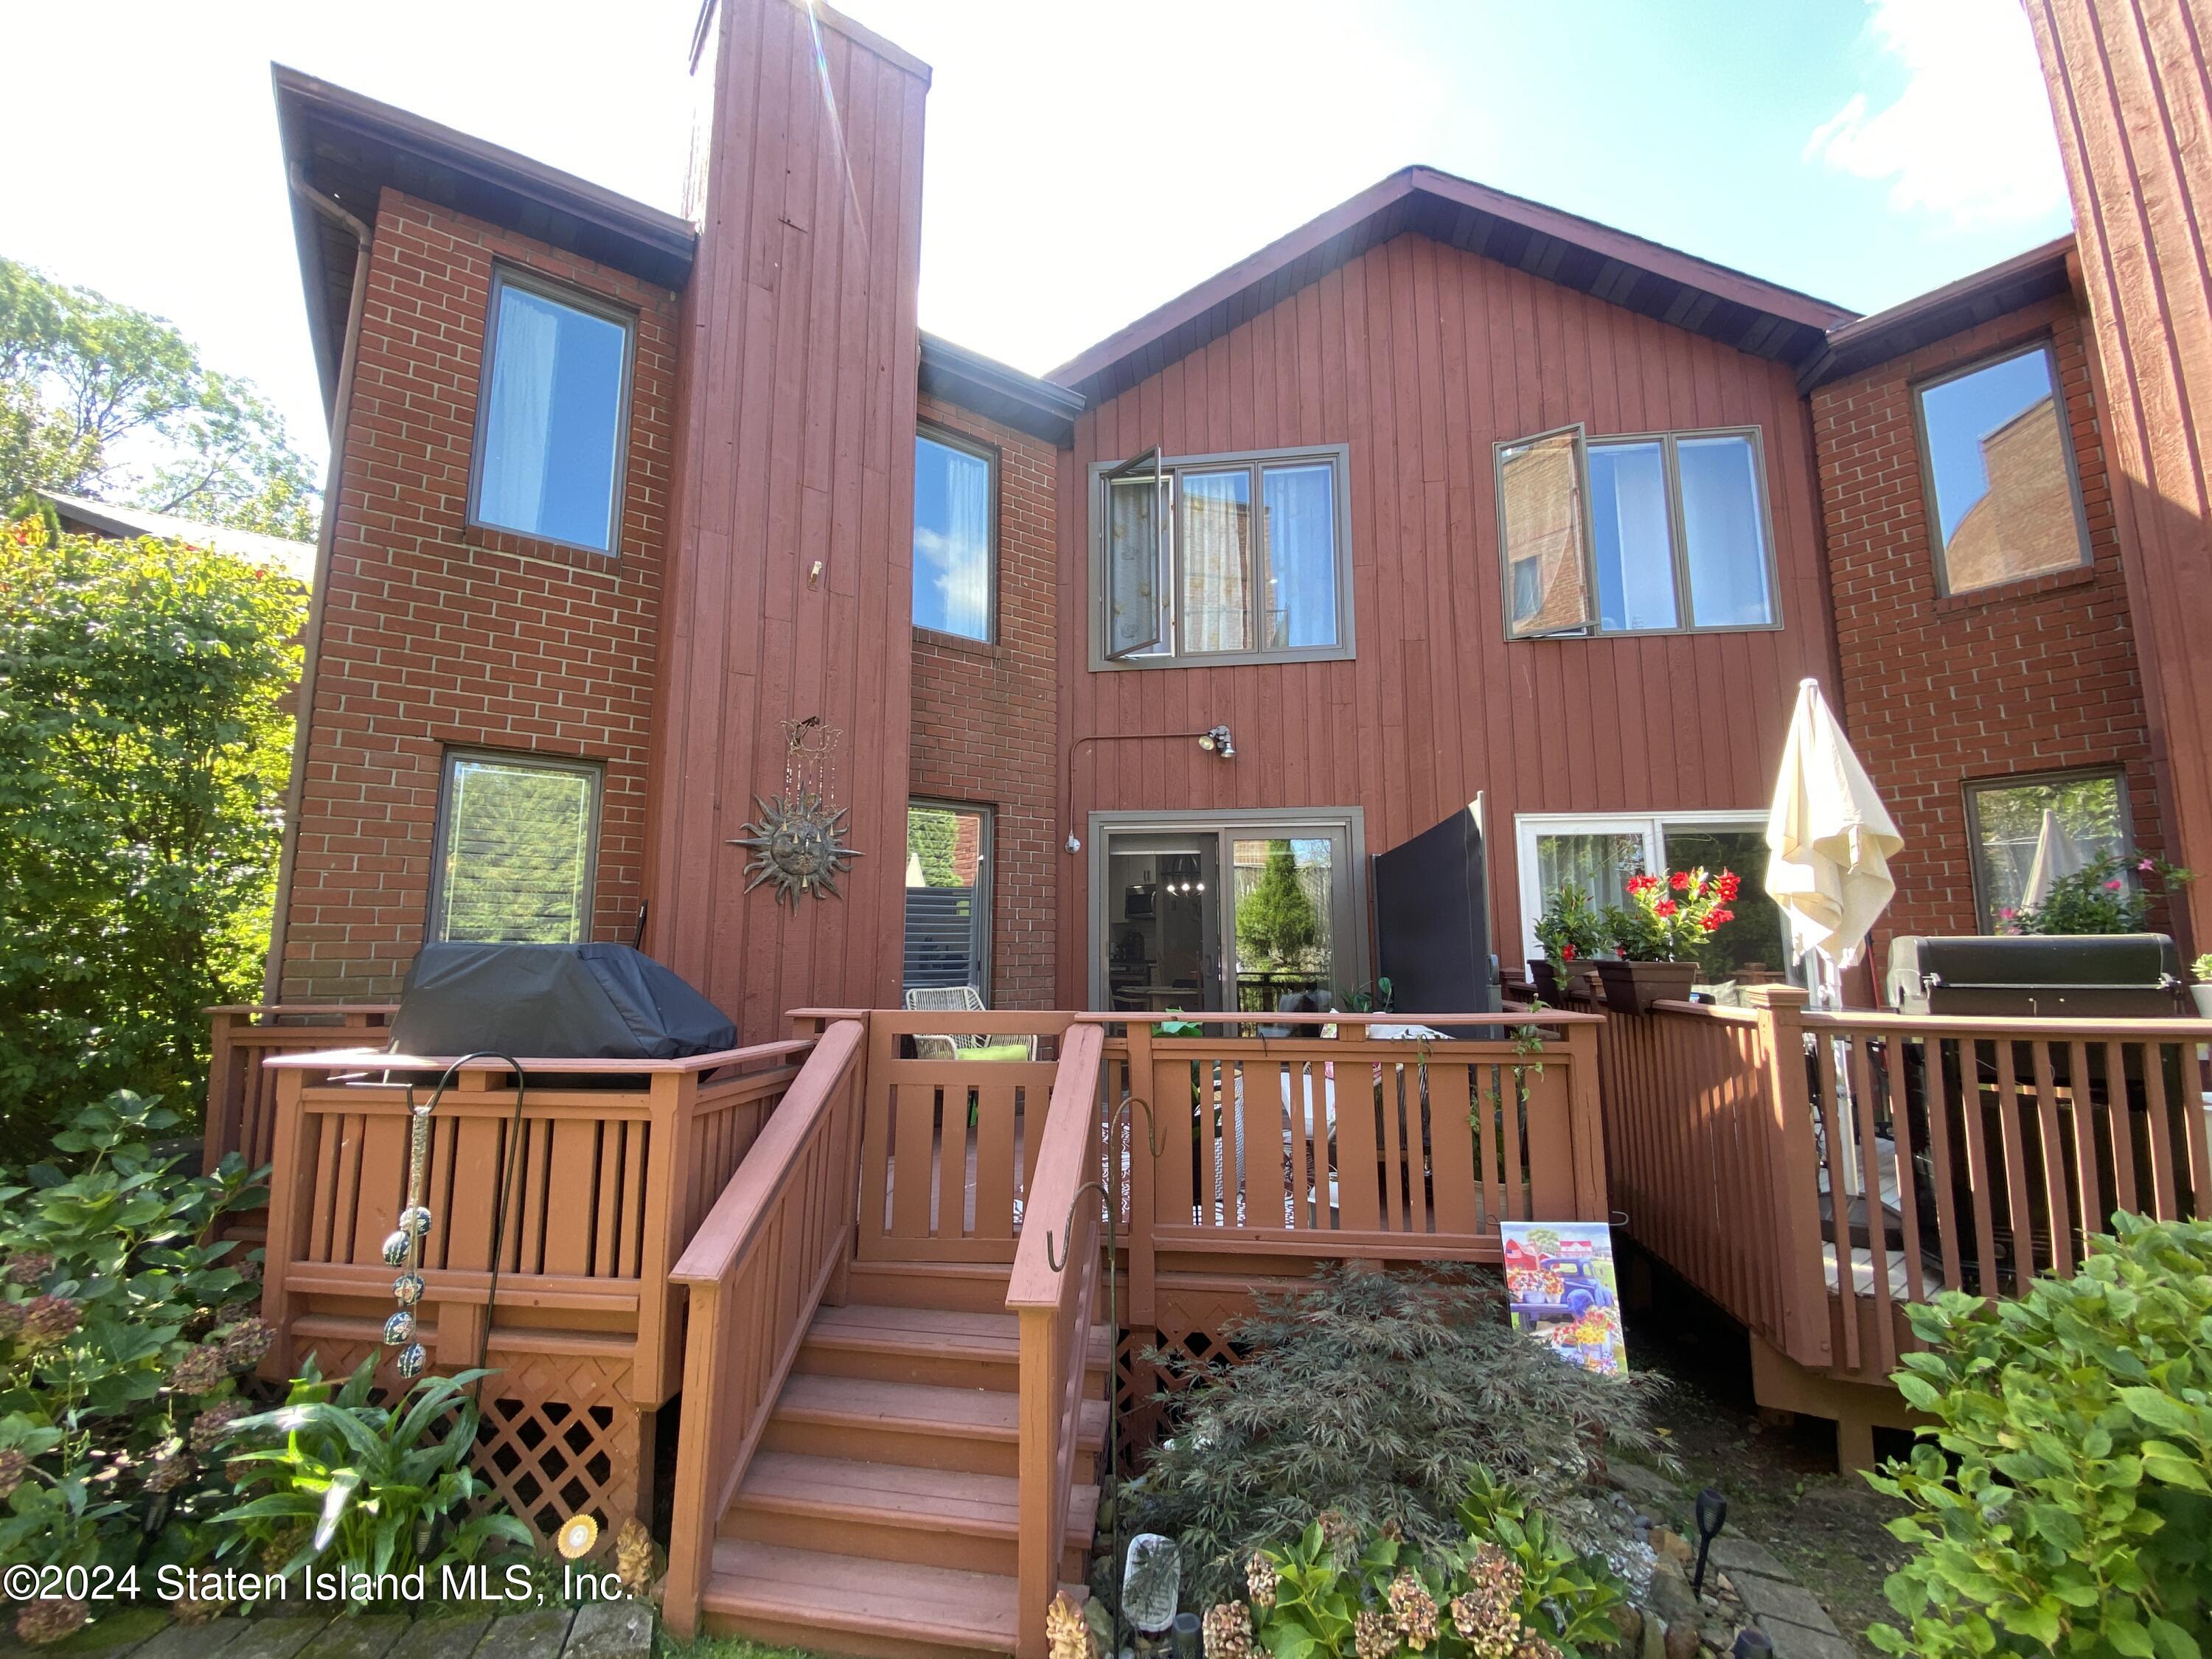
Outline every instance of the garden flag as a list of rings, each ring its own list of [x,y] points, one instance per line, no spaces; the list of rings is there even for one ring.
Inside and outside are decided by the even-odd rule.
[[[1604,1375],[1623,1375],[1627,1368],[1610,1230],[1607,1223],[1533,1222],[1501,1222],[1504,1267],[1512,1318],[1516,1328],[1537,1334],[1572,1363]]]

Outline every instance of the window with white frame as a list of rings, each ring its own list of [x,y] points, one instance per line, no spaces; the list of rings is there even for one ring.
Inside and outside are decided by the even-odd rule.
[[[1152,450],[1117,466],[1093,466],[1094,668],[1339,658],[1352,654],[1345,447],[1336,447],[1173,459]]]
[[[1762,628],[1777,623],[1772,556],[1759,431],[1745,428],[1592,438],[1577,424],[1497,446],[1496,471],[1509,636],[1518,639],[1564,635]]]
[[[1682,811],[1678,813],[1519,815],[1515,821],[1524,957],[1540,956],[1534,929],[1546,906],[1566,883],[1579,886],[1601,908],[1627,905],[1626,880],[1637,872],[1704,868],[1713,873],[1729,869],[1742,879],[1730,921],[1710,936],[1701,983],[1798,982],[1802,977],[1789,959],[1786,929],[1781,911],[1763,889],[1767,860],[1764,812]]]

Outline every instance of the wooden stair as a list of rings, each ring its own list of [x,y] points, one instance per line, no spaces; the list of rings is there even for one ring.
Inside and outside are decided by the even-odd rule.
[[[1018,1346],[1015,1317],[1003,1311],[1007,1269],[932,1265],[927,1268],[856,1267],[848,1305],[817,1311],[735,1498],[720,1520],[702,1607],[706,1628],[764,1642],[878,1659],[938,1659],[1012,1653],[1015,1648]],[[1082,1581],[1097,1508],[1097,1463],[1108,1429],[1109,1333],[1091,1333],[1079,1449],[1060,1571],[1073,1589]]]

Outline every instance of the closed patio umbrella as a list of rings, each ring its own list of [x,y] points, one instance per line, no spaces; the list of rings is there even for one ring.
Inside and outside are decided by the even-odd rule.
[[[2088,866],[2091,857],[2059,822],[2056,811],[2047,807],[2043,811],[2036,846],[2019,902],[2022,909],[2041,905],[2047,900],[2057,879],[2076,873]]]
[[[1856,959],[1869,933],[1895,890],[1887,860],[1900,851],[1903,839],[1813,678],[1802,681],[1765,835],[1770,851],[1765,890],[1785,914],[1795,957],[1815,954],[1826,972],[1815,972],[1815,1003],[1838,1002],[1833,976]]]

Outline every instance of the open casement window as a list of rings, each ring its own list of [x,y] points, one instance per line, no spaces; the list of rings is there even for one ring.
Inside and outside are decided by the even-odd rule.
[[[1502,444],[1497,449],[1497,471],[1509,638],[1531,638],[1587,629],[1595,623],[1585,490],[1585,429],[1580,423]]]
[[[1164,465],[1161,450],[1155,446],[1106,473],[1106,657],[1116,660],[1159,651],[1165,643],[1167,585],[1163,574],[1171,477]]]

